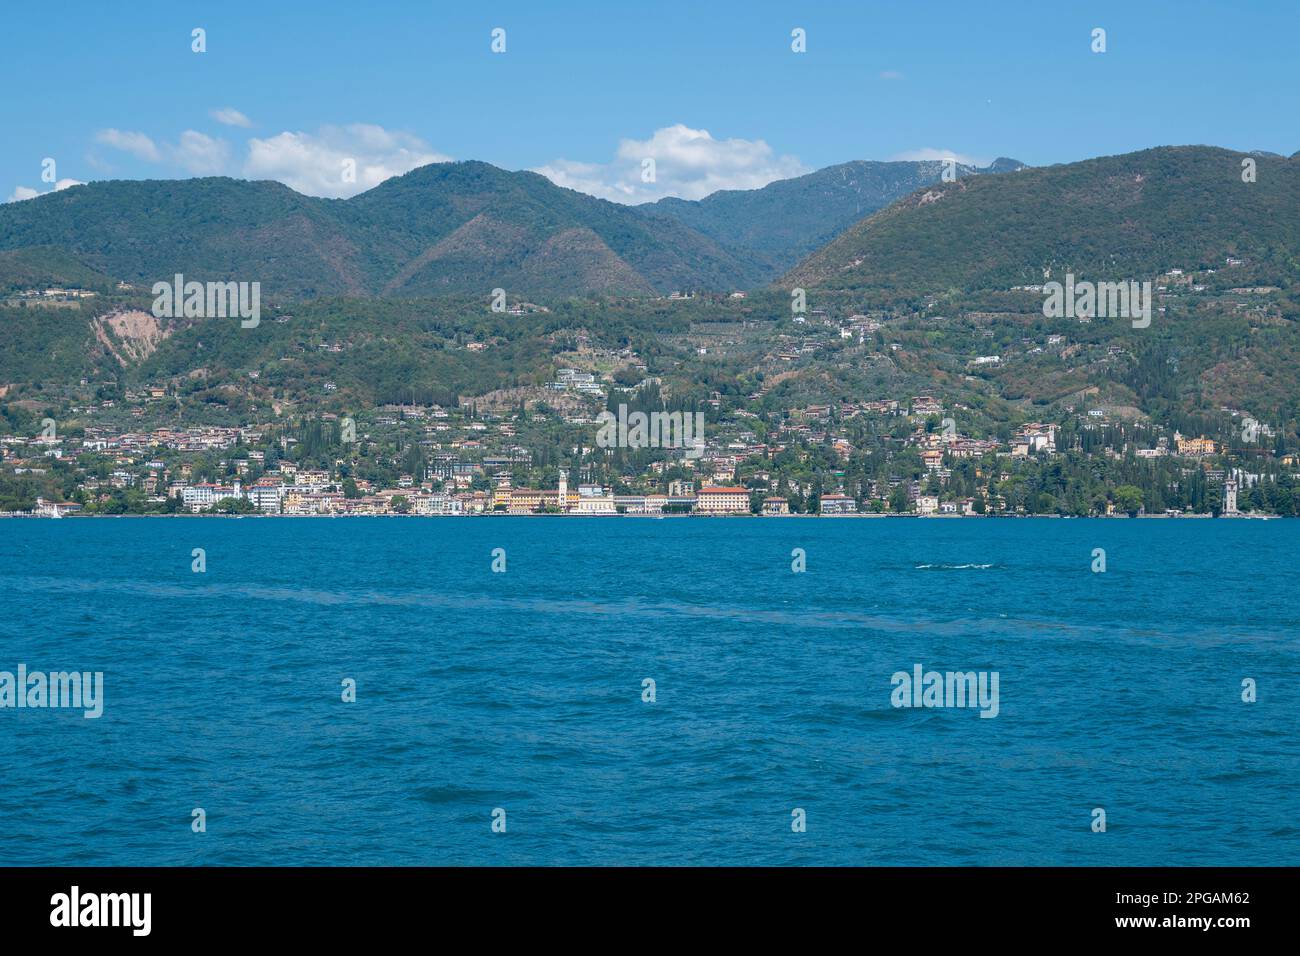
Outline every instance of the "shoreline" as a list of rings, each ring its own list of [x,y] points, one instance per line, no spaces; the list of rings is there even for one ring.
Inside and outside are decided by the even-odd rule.
[[[77,514],[58,517],[27,513],[0,513],[0,519],[64,520],[140,518],[159,519],[182,518],[233,519],[345,519],[368,518],[397,519],[498,518],[554,518],[643,519],[816,519],[840,520],[849,519],[988,520],[1045,519],[1066,520],[1282,520],[1283,516],[1275,514],[1223,514],[1216,516],[1204,513],[1172,515],[1092,515],[1082,516],[1051,514],[1003,514],[987,515],[880,513],[835,515],[805,514],[764,515],[758,514],[561,514],[484,512],[477,514],[438,515],[394,514],[273,514],[258,513],[234,515],[228,514],[182,513],[170,514]]]

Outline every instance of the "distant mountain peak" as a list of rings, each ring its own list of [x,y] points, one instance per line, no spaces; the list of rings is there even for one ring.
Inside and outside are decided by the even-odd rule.
[[[1005,157],[999,157],[989,164],[985,171],[992,173],[999,173],[1014,172],[1024,168],[1028,168],[1026,164],[1014,159]]]
[[[738,254],[761,263],[771,279],[855,223],[920,188],[941,182],[945,167],[943,160],[851,160],[793,178],[778,180],[758,189],[718,191],[698,201],[669,198],[635,207],[643,212],[674,217]],[[957,164],[958,176],[1014,171],[1024,166],[1019,161],[1003,158],[986,168]]]

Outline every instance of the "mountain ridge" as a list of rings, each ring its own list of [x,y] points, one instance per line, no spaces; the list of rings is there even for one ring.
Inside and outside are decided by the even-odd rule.
[[[851,226],[780,279],[778,285],[866,292],[1007,289],[1015,285],[1041,283],[1048,273],[1125,279],[1172,268],[1220,263],[1227,256],[1247,256],[1293,280],[1300,271],[1300,201],[1300,161],[1205,146],[1171,146],[1044,167],[1027,167],[1008,176],[969,177],[919,190]],[[1255,181],[1244,181],[1242,160],[1255,162]]]
[[[673,219],[650,216],[555,185],[534,172],[514,173],[471,160],[421,167],[347,200],[304,196],[277,182],[212,177],[183,180],[113,180],[86,184],[0,207],[0,252],[35,247],[64,250],[88,267],[123,280],[148,285],[182,271],[211,280],[261,281],[270,296],[293,299],[340,294],[372,297],[391,285],[392,294],[419,296],[445,291],[486,293],[499,286],[524,294],[650,294],[708,285],[717,289],[759,284],[764,277],[754,267]],[[574,287],[570,265],[548,267],[544,258],[556,251],[555,236],[576,229],[600,255],[582,265],[587,285]],[[476,217],[483,217],[462,239],[481,233],[512,241],[502,246],[480,241],[471,259],[453,236]],[[406,269],[403,281],[390,285]]]
[[[756,190],[719,190],[700,200],[686,200],[670,197],[635,207],[640,210],[673,216],[724,246],[756,258],[779,275],[859,220],[922,187],[942,180],[947,163],[942,160],[902,161],[855,160],[826,167],[801,176],[776,181]],[[952,170],[954,177],[1003,173],[1025,168],[1022,162],[1001,157],[985,167],[956,163]]]
[[[424,165],[344,200],[306,196],[277,181],[206,177],[183,180],[108,180],[79,185],[0,208],[0,250],[57,249],[56,260],[74,257],[87,269],[146,286],[179,272],[206,279],[261,281],[272,298],[303,299],[324,295],[415,296],[486,291],[498,287],[522,294],[665,294],[674,291],[750,289],[765,284],[861,217],[943,175],[943,161],[852,161],[752,190],[719,191],[699,201],[668,199],[636,206],[618,204],[557,185],[536,172],[504,170],[479,160]],[[1018,161],[1001,159],[985,168],[957,164],[957,177],[1020,168]]]

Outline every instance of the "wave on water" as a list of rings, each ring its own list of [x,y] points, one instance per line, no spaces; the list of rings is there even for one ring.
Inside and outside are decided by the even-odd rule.
[[[152,598],[226,601],[241,597],[260,601],[353,608],[364,606],[446,610],[478,614],[513,612],[544,616],[577,616],[617,621],[631,619],[737,621],[788,629],[807,628],[825,629],[862,628],[890,633],[987,634],[992,629],[1065,636],[1076,642],[1089,638],[1111,643],[1118,638],[1143,644],[1173,640],[1212,647],[1226,642],[1293,641],[1292,633],[1281,623],[1261,628],[1181,628],[1174,634],[1158,628],[1115,628],[1090,622],[1070,622],[1031,616],[1009,617],[1001,612],[995,619],[981,613],[960,617],[889,613],[889,609],[876,613],[835,606],[808,606],[795,610],[762,606],[695,604],[680,601],[646,600],[631,596],[594,599],[589,597],[504,596],[444,591],[324,590],[281,586],[217,583],[181,584],[144,580],[28,576],[4,578],[4,588],[17,592],[111,593]],[[1008,569],[1006,564],[917,564],[917,569],[949,570],[972,569]]]

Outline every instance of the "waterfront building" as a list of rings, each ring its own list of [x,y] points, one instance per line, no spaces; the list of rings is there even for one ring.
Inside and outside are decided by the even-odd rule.
[[[264,478],[259,480],[248,489],[247,497],[254,506],[261,512],[271,514],[279,514],[281,509],[281,501],[283,494],[283,486],[275,478]]]
[[[857,514],[856,500],[844,494],[835,493],[820,495],[820,514],[830,516]]]
[[[613,515],[618,514],[614,496],[610,495],[580,495],[574,511],[582,515]]]
[[[749,491],[742,487],[716,486],[705,486],[700,489],[697,496],[696,509],[701,514],[746,514],[750,512]]]

